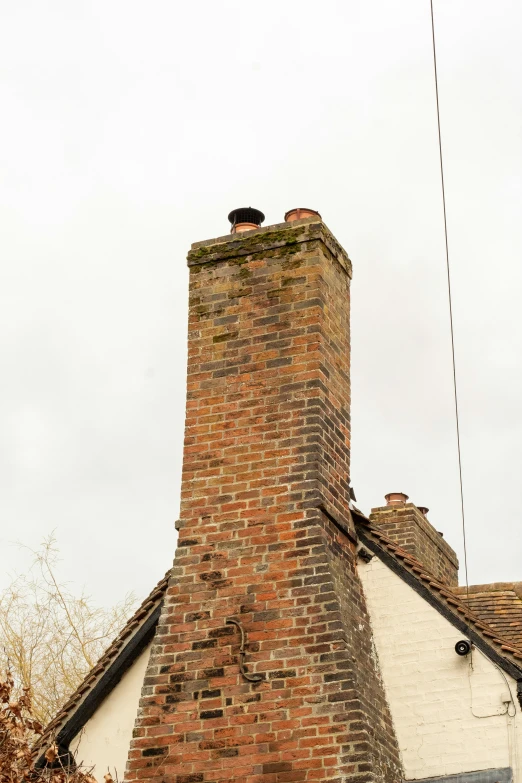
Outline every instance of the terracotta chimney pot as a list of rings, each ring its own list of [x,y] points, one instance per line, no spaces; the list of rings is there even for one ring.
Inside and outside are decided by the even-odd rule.
[[[405,504],[409,498],[405,493],[395,492],[397,493],[388,493],[385,497],[388,506],[392,506]]]
[[[429,508],[421,506],[417,506],[418,510],[422,513],[424,517],[427,517],[428,511],[429,513]]]
[[[296,220],[312,217],[317,217],[321,220],[321,216],[319,212],[306,208],[296,208],[286,212],[284,218],[285,222],[292,222]]]
[[[245,231],[253,230],[259,228],[257,224],[246,222],[236,224],[232,228],[231,233],[239,233]]]

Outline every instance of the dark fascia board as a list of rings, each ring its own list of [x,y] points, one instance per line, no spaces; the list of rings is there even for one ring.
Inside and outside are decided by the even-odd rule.
[[[358,524],[357,531],[360,541],[377,556],[395,573],[454,626],[493,662],[517,681],[522,677],[522,668],[503,657],[497,650],[480,636],[471,625],[451,611],[444,602],[438,599],[434,593],[395,559],[391,554],[381,547],[370,537],[365,534],[363,526]]]
[[[159,620],[162,604],[159,604],[132,637],[124,648],[119,652],[114,660],[85,698],[74,711],[57,735],[56,741],[61,746],[68,748],[70,742],[76,736],[102,703],[121,680],[124,675],[154,637],[155,630]],[[46,763],[42,754],[37,763],[37,767]]]

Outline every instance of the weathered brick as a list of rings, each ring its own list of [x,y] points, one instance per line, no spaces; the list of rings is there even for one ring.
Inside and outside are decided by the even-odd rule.
[[[205,710],[201,712],[200,713],[200,718],[203,720],[222,717],[223,713],[223,710],[219,709],[216,709],[212,710]]]
[[[168,749],[165,747],[150,747],[152,748],[147,748],[142,751],[142,755],[145,757],[154,756],[165,755]]]

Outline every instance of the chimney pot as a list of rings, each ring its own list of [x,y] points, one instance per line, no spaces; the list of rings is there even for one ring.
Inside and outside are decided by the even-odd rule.
[[[312,217],[317,217],[321,219],[320,213],[314,210],[306,208],[296,208],[286,212],[284,218],[285,222],[292,222],[296,220]]]
[[[426,518],[429,511],[429,507],[417,506],[418,510],[423,514]]]
[[[397,492],[395,493],[388,493],[385,497],[388,506],[392,506],[405,504],[408,500],[409,496],[404,493]]]
[[[259,228],[265,219],[265,215],[261,211],[251,207],[246,208],[240,208],[233,210],[229,213],[228,218],[231,224],[231,233],[237,233],[252,230]]]

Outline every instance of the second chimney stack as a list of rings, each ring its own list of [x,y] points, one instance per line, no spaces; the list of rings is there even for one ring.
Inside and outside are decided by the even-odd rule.
[[[372,509],[369,520],[397,545],[418,559],[429,572],[440,581],[449,586],[453,587],[458,585],[458,560],[455,552],[428,520],[426,516],[428,511],[427,507],[418,507],[408,501],[408,496],[404,493],[388,493],[385,498],[388,505]]]

